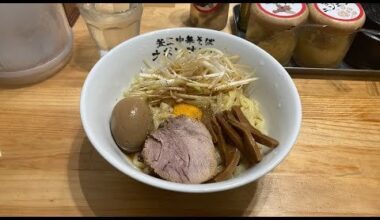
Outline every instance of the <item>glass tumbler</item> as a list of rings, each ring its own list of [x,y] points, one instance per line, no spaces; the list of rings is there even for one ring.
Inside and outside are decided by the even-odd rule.
[[[104,55],[110,50],[122,42],[140,34],[140,26],[143,9],[143,5],[140,3],[83,3],[78,5],[81,15],[85,21],[92,38],[96,43],[99,49],[100,56]]]

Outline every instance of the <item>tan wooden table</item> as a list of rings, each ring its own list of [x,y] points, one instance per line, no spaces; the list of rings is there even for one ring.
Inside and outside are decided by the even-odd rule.
[[[48,80],[28,87],[11,89],[0,88],[0,215],[47,215],[51,216],[64,215],[102,216],[107,215],[131,215],[135,216],[156,215],[204,216],[215,215],[242,216],[355,215],[380,215],[380,85],[379,81],[330,79],[294,79],[302,99],[303,117],[301,132],[297,143],[288,157],[275,170],[256,182],[240,188],[224,192],[208,194],[183,194],[161,190],[140,183],[122,174],[106,162],[92,147],[85,135],[80,121],[79,106],[81,87],[89,71],[99,58],[95,45],[89,35],[81,17],[73,28],[75,41],[73,56],[67,66]],[[183,26],[189,12],[188,5],[175,4],[175,6],[157,7],[146,7],[143,14],[142,33],[164,28]],[[224,31],[230,32],[229,24]]]

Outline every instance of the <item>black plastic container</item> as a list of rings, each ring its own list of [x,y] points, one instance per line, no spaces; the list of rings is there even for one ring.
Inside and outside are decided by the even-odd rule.
[[[366,69],[380,69],[380,37],[367,33],[359,32],[355,38],[344,60],[347,64],[355,68]],[[380,31],[380,3],[362,3],[363,8],[366,14],[366,21],[363,28],[378,30]]]

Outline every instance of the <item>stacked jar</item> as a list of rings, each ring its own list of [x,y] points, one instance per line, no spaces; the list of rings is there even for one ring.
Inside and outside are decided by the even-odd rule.
[[[295,27],[296,27],[306,22],[309,14],[307,5],[303,3],[256,3],[251,4],[251,8],[246,35],[246,39],[254,43],[272,55],[277,61],[283,65],[287,65],[291,58],[297,43],[297,39]]]
[[[361,5],[357,3],[313,3],[308,5],[310,14],[309,18],[311,25],[299,29],[299,38],[297,46],[294,52],[293,58],[297,65],[305,67],[324,68],[334,68],[339,67],[349,48],[355,35],[356,31],[362,27],[365,21],[365,14]]]
[[[193,26],[203,28],[207,28],[216,30],[220,30],[224,29],[227,23],[228,18],[229,4],[227,3],[192,3],[190,7],[190,21]]]

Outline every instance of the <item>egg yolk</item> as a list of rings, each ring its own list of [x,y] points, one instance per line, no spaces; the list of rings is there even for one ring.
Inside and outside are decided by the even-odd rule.
[[[173,114],[176,116],[178,116],[183,115],[197,120],[201,120],[202,116],[202,112],[201,109],[193,105],[181,103],[174,106],[173,110]]]

